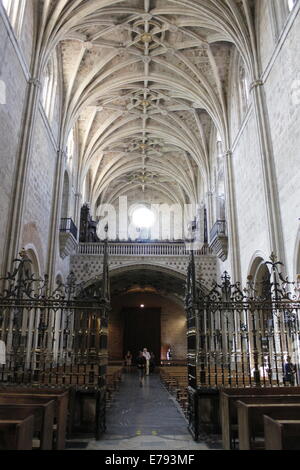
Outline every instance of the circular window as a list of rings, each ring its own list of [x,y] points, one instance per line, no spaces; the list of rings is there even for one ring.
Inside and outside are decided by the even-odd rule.
[[[135,209],[133,213],[132,214],[132,221],[135,226],[141,228],[148,228],[152,227],[155,221],[155,216],[153,212],[149,209],[146,207],[140,207],[136,209]]]

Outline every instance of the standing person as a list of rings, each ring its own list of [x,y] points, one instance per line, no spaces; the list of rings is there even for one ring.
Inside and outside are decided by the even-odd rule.
[[[167,351],[166,357],[167,355],[167,360],[170,361],[172,356],[171,348],[169,347]]]
[[[146,360],[144,356],[142,351],[139,351],[139,356],[138,356],[136,361],[138,370],[139,372],[139,377],[140,387],[142,387],[144,383],[144,379],[146,366]]]
[[[154,372],[155,366],[155,356],[153,352],[150,352],[150,373]]]
[[[284,383],[290,383],[290,385],[294,386],[295,382],[296,367],[295,366],[291,361],[291,357],[287,355],[287,359],[285,364],[284,367],[285,374],[284,379]]]
[[[130,351],[127,351],[127,354],[125,356],[125,364],[128,372],[129,370],[130,372],[130,368],[132,364],[132,355]]]
[[[143,351],[143,356],[145,357],[146,361],[146,375],[149,375],[149,371],[150,361],[151,356],[148,350],[146,349],[148,348],[144,348]]]

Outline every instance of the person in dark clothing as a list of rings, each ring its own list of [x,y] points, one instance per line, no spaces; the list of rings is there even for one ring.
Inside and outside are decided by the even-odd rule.
[[[172,357],[172,354],[170,346],[167,351],[167,352],[166,356],[168,361],[170,361]]]
[[[295,377],[296,369],[295,365],[291,362],[291,357],[289,356],[287,356],[287,360],[284,366],[285,375],[284,378],[284,383],[286,384],[288,383],[293,386],[295,385]]]
[[[140,351],[136,361],[138,370],[139,372],[139,377],[140,387],[142,387],[144,383],[144,379],[146,370],[146,359],[144,356],[142,351]]]
[[[153,352],[151,352],[150,355],[150,365],[149,367],[150,373],[153,373],[155,368],[155,356]]]

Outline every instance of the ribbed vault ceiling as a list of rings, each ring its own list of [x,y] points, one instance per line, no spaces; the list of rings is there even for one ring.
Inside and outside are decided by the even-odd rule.
[[[64,93],[64,111],[65,135],[76,125],[79,148],[80,185],[89,172],[92,182],[92,204],[94,208],[101,202],[114,202],[119,196],[134,193],[145,199],[149,191],[156,193],[161,201],[184,202],[197,202],[201,184],[208,191],[211,166],[209,151],[212,136],[220,135],[225,148],[228,144],[227,97],[231,52],[235,46],[244,58],[246,66],[251,70],[251,34],[249,30],[252,2],[245,0],[122,0],[114,1],[95,0],[81,1],[56,0],[55,2],[46,2],[51,19],[45,31],[50,48],[58,43],[61,50]]]

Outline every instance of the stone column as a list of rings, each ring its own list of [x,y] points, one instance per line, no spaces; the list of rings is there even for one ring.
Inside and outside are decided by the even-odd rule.
[[[210,230],[212,229],[213,223],[213,213],[214,215],[213,206],[213,201],[214,193],[211,191],[207,191],[206,193],[207,213],[207,224],[208,236],[208,240],[210,240]]]
[[[16,168],[17,168],[12,196],[13,203],[8,226],[8,231],[10,238],[6,240],[5,259],[4,258],[3,269],[4,273],[11,271],[12,263],[20,249],[21,230],[23,226],[23,221],[27,190],[28,171],[31,157],[33,141],[33,136],[40,97],[41,83],[38,78],[31,78],[28,82],[28,88],[26,101],[24,110],[23,127],[21,130],[21,141],[20,150],[17,161]]]
[[[75,199],[74,218],[75,218],[74,222],[78,229],[78,231],[80,231],[80,214],[82,203],[83,194],[79,192],[76,192],[75,195]],[[78,233],[78,241],[79,239],[79,232]]]
[[[277,184],[277,178],[275,169],[272,145],[268,121],[268,113],[266,108],[263,87],[263,81],[257,80],[251,84],[250,91],[252,92],[255,115],[257,126],[259,141],[264,190],[265,202],[267,217],[267,224],[269,239],[269,247],[270,253],[274,252],[281,261],[285,264],[285,253],[283,239],[282,223],[281,219],[279,199]]]
[[[228,150],[224,155],[224,164],[226,196],[226,216],[228,227],[228,254],[229,252],[231,266],[233,283],[241,281],[241,277],[240,254],[238,233],[236,211],[234,183],[232,164],[232,151]]]
[[[59,233],[61,210],[62,195],[63,189],[64,176],[64,172],[66,165],[66,161],[67,157],[65,152],[62,148],[57,151],[57,160],[55,170],[55,175],[53,195],[51,223],[49,237],[49,244],[47,260],[47,272],[49,276],[49,286],[52,287],[54,280],[57,255],[59,251]]]

